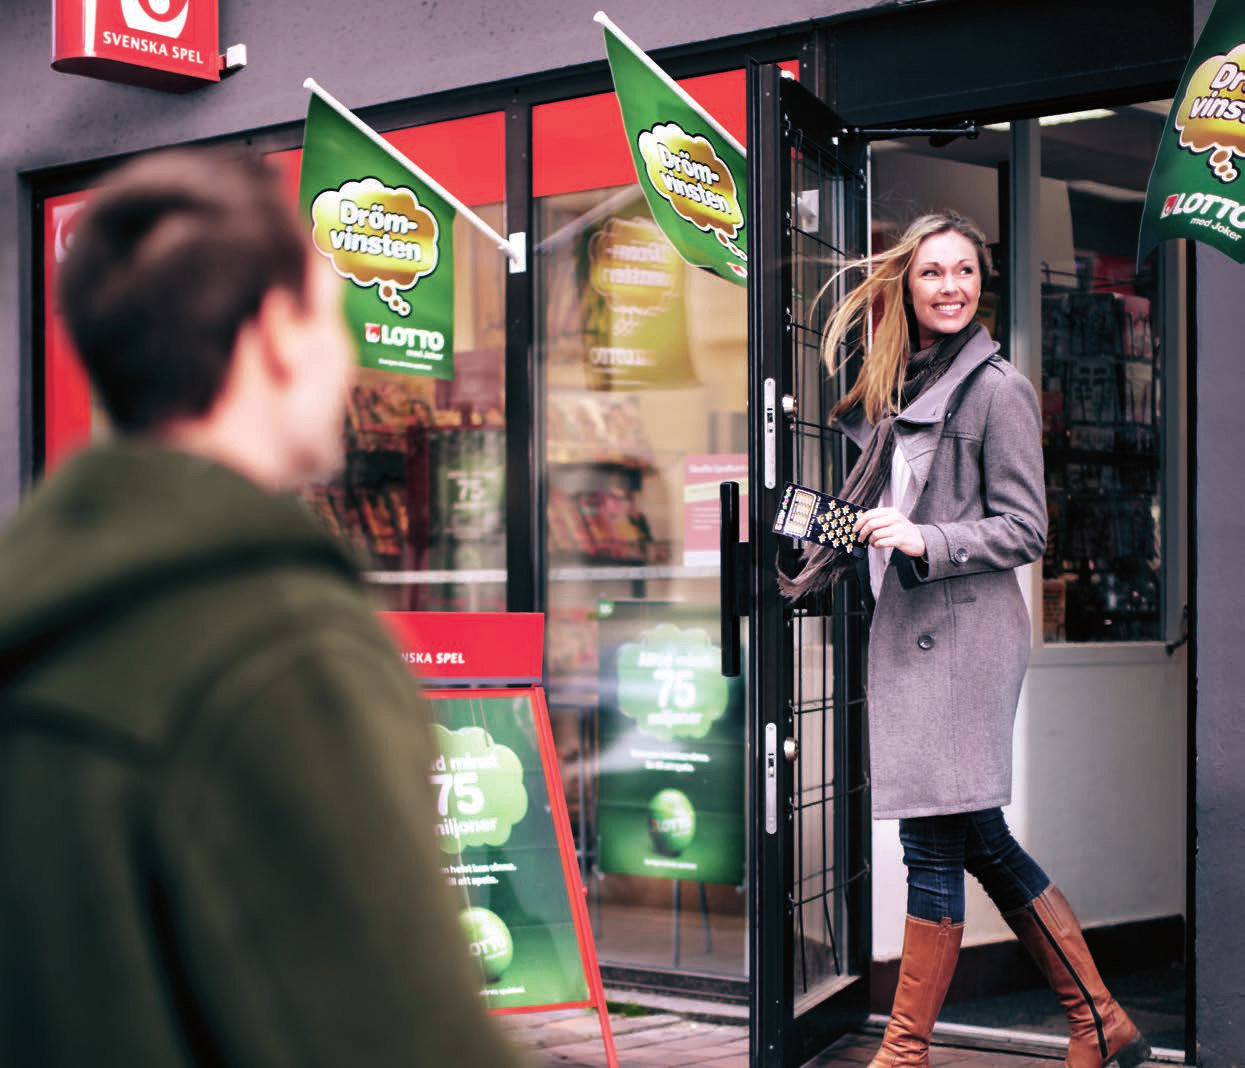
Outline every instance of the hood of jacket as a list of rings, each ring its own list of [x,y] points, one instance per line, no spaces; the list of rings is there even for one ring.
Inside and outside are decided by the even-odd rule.
[[[214,573],[283,561],[357,575],[355,563],[331,535],[319,527],[296,497],[270,494],[235,471],[209,460],[144,442],[124,441],[88,450],[76,456],[32,492],[0,536],[0,685],[49,649],[92,628],[106,627],[123,613],[179,583],[210,582]]]

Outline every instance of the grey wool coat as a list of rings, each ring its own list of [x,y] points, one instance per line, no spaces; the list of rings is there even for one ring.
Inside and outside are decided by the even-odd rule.
[[[928,550],[924,561],[894,551],[880,589],[871,624],[867,681],[873,816],[878,820],[981,810],[1006,804],[1011,800],[1013,727],[1020,689],[1028,664],[1032,628],[1014,569],[1041,556],[1047,535],[1040,410],[1032,384],[998,354],[999,347],[982,327],[967,343],[946,373],[895,418],[895,443],[911,466],[912,478],[899,510],[919,526]],[[838,425],[860,444],[873,428],[851,412]]]

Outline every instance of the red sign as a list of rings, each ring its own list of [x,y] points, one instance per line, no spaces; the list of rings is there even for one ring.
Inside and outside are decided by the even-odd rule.
[[[540,682],[543,668],[543,613],[450,612],[380,612],[379,616],[388,629],[406,664],[419,677],[447,684],[468,684],[479,686]]]
[[[53,69],[139,86],[183,92],[220,79],[218,0],[53,0]]]

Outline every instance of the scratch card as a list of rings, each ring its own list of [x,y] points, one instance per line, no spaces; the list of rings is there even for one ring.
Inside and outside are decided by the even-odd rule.
[[[837,551],[850,551],[859,556],[864,555],[864,546],[856,540],[853,529],[857,515],[866,509],[834,496],[787,481],[773,527],[775,533],[826,546]]]

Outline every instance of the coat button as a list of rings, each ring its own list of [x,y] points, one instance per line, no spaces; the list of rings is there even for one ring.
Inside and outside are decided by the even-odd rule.
[[[960,564],[966,563],[969,558],[969,553],[967,549],[960,547],[955,550],[953,554],[953,559],[955,563]]]
[[[918,647],[923,650],[929,650],[934,646],[935,640],[932,634],[926,633],[922,633],[917,640]]]

